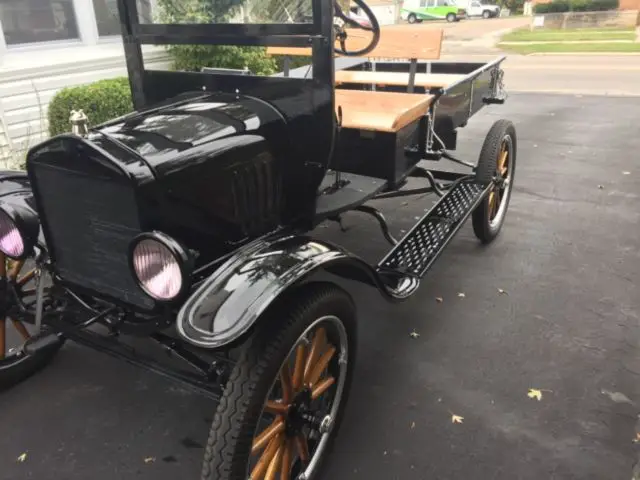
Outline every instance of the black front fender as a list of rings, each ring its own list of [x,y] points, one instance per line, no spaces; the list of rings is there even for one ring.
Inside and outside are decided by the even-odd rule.
[[[177,331],[189,343],[206,348],[218,348],[236,340],[248,330],[272,302],[289,287],[300,282],[321,268],[340,276],[376,286],[387,298],[391,296],[373,268],[361,259],[332,244],[305,236],[291,236],[272,240],[259,240],[245,247],[237,254],[220,267],[196,289],[180,310],[177,319]]]

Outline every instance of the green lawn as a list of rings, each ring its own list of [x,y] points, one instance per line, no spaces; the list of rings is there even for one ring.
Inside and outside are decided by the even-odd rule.
[[[522,54],[539,53],[556,53],[587,52],[591,53],[608,52],[616,52],[620,53],[635,52],[640,53],[640,43],[577,43],[573,44],[561,43],[529,44],[524,43],[520,45],[512,44],[505,45],[503,44],[498,44],[498,47],[504,50]]]
[[[635,40],[635,30],[632,28],[614,27],[608,28],[590,28],[558,30],[554,29],[543,29],[530,31],[528,27],[523,29],[519,29],[504,35],[500,40],[504,41],[555,41],[560,42],[564,41],[607,40]]]

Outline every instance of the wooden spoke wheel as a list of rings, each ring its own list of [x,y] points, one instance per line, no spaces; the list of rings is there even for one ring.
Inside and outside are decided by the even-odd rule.
[[[322,462],[329,452],[346,403],[355,353],[355,309],[349,296],[338,287],[314,285],[307,287],[284,305],[284,315],[270,315],[260,321],[262,325],[249,340],[231,375],[213,421],[205,456],[202,478],[210,480],[310,480],[317,477]]]
[[[6,258],[4,254],[0,253],[0,295],[3,309],[0,315],[0,392],[26,379],[50,362],[54,355],[58,352],[60,345],[56,346],[33,355],[26,355],[23,350],[23,346],[35,333],[33,325],[34,317],[21,313],[14,300],[18,297],[27,306],[35,304],[35,269],[27,268],[24,261],[16,261]]]
[[[476,235],[483,243],[489,243],[497,236],[504,222],[510,199],[515,171],[517,143],[515,127],[511,122],[504,120],[498,120],[491,128],[484,142],[476,170],[476,180],[483,185],[490,185],[489,193],[473,212],[472,217],[473,228]]]

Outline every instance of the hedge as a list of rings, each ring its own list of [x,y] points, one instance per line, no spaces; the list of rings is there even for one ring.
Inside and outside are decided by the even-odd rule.
[[[90,126],[96,125],[131,112],[133,108],[129,83],[127,77],[120,77],[111,79],[101,80],[90,84],[62,89],[52,99],[48,108],[49,132],[51,136],[71,131],[71,126],[69,121],[70,111],[82,109],[88,117]]]
[[[550,3],[536,4],[534,7],[534,13],[539,14],[551,13],[578,12],[604,11],[615,10],[619,8],[619,0],[554,0]]]

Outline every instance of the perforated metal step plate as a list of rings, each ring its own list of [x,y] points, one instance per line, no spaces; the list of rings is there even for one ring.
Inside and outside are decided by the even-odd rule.
[[[475,183],[471,180],[465,180],[452,187],[440,200],[399,242],[381,261],[378,265],[379,270],[390,270],[419,277],[424,276],[438,255],[459,229],[482,198],[485,187]]]

